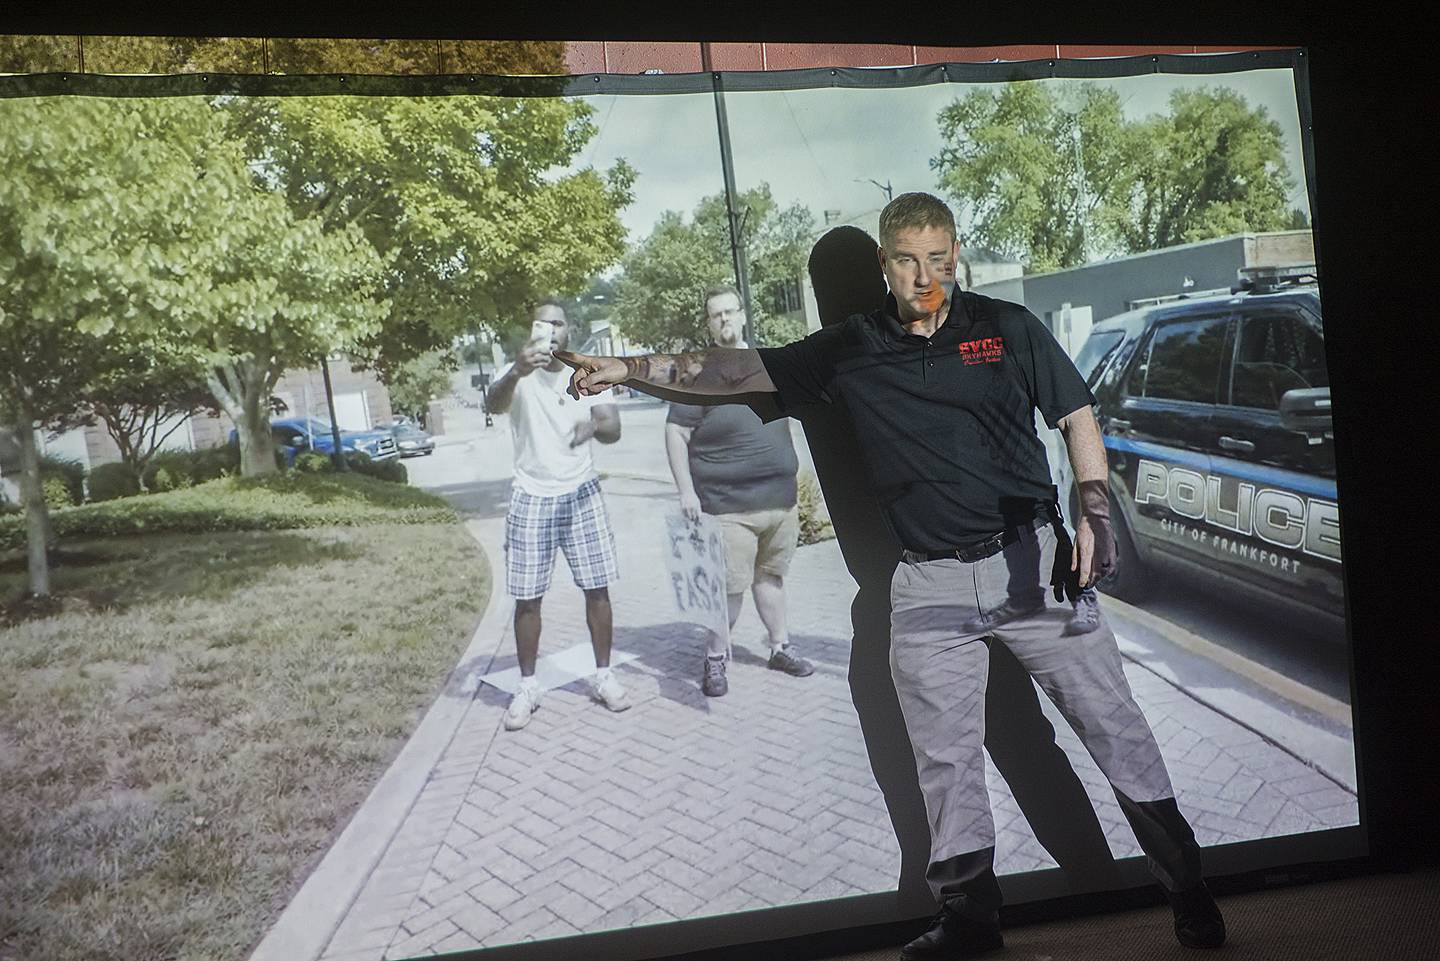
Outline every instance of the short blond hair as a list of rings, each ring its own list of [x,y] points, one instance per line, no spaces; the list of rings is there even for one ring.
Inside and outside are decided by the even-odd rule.
[[[879,220],[880,245],[887,248],[892,245],[898,233],[903,230],[940,227],[947,230],[953,243],[957,237],[954,216],[946,204],[935,196],[922,192],[907,192],[896,197],[888,203],[881,212]]]

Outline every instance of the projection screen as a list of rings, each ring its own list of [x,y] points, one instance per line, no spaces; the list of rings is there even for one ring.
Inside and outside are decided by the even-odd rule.
[[[880,290],[879,212],[894,196],[921,190],[946,200],[958,222],[960,290],[1025,306],[1090,384],[1105,441],[1123,574],[1099,598],[1211,876],[1363,854],[1334,455],[1314,219],[1304,54],[1266,53],[628,77],[0,77],[0,585],[0,937],[26,958],[100,957],[91,930],[115,957],[403,959],[482,949],[481,957],[634,958],[927,915],[927,818],[889,671],[889,558],[844,437],[782,417],[795,457],[760,478],[699,427],[716,409],[681,410],[624,384],[600,398],[606,421],[571,438],[591,456],[615,564],[595,594],[592,543],[556,542],[568,561],[528,572],[544,599],[525,623],[507,586],[507,551],[518,550],[516,472],[540,454],[493,390],[528,347],[535,320],[560,316],[573,351],[619,356],[710,347],[709,291],[730,284],[743,344],[776,347],[816,333],[835,273],[811,275],[812,248],[838,227],[873,244],[851,269]],[[991,644],[985,732],[997,870],[1009,904],[1150,883],[1136,838],[1082,741],[1001,644]],[[794,518],[744,556],[715,517],[770,482],[788,490]],[[520,679],[516,631],[537,631],[540,707],[520,730],[503,721]],[[1077,511],[1064,439],[1036,416],[1062,514]],[[600,634],[626,709],[610,711],[591,686]],[[730,648],[723,697],[701,689],[711,630]],[[678,487],[675,451],[705,491],[694,519]],[[780,641],[814,672],[772,670]]]

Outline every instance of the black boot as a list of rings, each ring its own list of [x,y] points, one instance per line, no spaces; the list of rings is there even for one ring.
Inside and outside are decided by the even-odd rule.
[[[949,961],[977,956],[1003,947],[1003,941],[998,923],[977,921],[961,914],[958,910],[965,898],[948,898],[933,919],[931,928],[924,934],[904,946],[901,951],[902,961]]]
[[[1217,948],[1225,942],[1226,930],[1223,918],[1216,903],[1203,882],[1199,886],[1180,892],[1167,892],[1174,916],[1174,926],[1177,939],[1182,945],[1191,948]]]

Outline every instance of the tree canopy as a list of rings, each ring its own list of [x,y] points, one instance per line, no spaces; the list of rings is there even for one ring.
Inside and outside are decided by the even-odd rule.
[[[163,74],[205,72],[301,74],[336,73],[398,75],[467,73],[502,75],[553,75],[565,73],[564,41],[380,39],[325,38],[271,38],[263,48],[261,38],[121,36],[62,36],[0,35],[0,72],[79,72],[83,53],[85,72],[124,74]]]
[[[391,305],[381,326],[359,346],[359,359],[387,376],[406,361],[442,347],[479,325],[492,329],[525,322],[529,304],[546,295],[573,293],[622,254],[625,235],[617,211],[630,201],[634,172],[621,161],[603,173],[590,167],[561,173],[593,135],[592,108],[580,101],[545,98],[452,97],[396,98],[239,98],[225,105],[235,137],[245,140],[260,184],[284,197],[297,218],[315,218],[329,232],[355,227],[389,263],[384,292]]]
[[[1126,119],[1117,92],[1089,83],[1076,86],[1069,104],[1049,85],[1014,81],[997,90],[978,90],[945,106],[937,116],[945,146],[931,161],[942,191],[956,203],[968,243],[991,248],[1025,262],[1032,271],[1066,268],[1098,258],[1139,252],[1238,232],[1285,229],[1294,219],[1287,200],[1291,182],[1280,129],[1262,107],[1251,107],[1237,92],[1223,87],[1173,92],[1167,113],[1136,120]]]
[[[458,369],[458,359],[454,351],[436,351],[430,352],[405,363],[396,371],[389,386],[391,410],[421,421],[427,414],[429,402],[434,398],[442,398],[451,392],[454,372]]]
[[[702,198],[688,221],[679,211],[664,211],[647,237],[623,260],[623,272],[616,284],[614,318],[629,340],[659,350],[680,350],[706,345],[711,341],[700,298],[707,287],[735,282],[724,197],[723,193]],[[804,270],[813,231],[813,215],[799,203],[781,209],[766,183],[738,195],[736,204],[744,213],[744,239],[751,279],[751,318],[761,344],[776,345],[799,339],[805,332],[803,323],[780,315],[770,305],[776,285],[794,282]]]
[[[0,343],[0,412],[27,447],[27,477],[36,473],[32,426],[55,429],[105,410],[117,424],[130,425],[137,405],[172,414],[192,407],[195,374],[237,427],[245,475],[276,469],[268,424],[271,390],[287,368],[312,366],[326,354],[345,353],[387,376],[439,350],[478,324],[494,330],[523,321],[527,306],[540,296],[578,292],[624,250],[618,208],[628,202],[633,173],[622,161],[604,173],[570,164],[594,130],[588,105],[551,98],[224,98],[40,98],[0,101]],[[36,482],[26,489],[33,541],[47,528]],[[176,388],[173,405],[153,390],[161,380]],[[157,383],[136,384],[134,372],[149,370]],[[42,572],[31,580],[43,594]]]

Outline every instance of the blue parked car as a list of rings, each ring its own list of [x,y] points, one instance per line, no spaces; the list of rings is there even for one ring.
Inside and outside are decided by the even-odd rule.
[[[325,454],[333,454],[334,447],[331,424],[315,418],[285,418],[271,421],[272,436],[277,447],[281,452],[287,466],[292,466],[297,453],[309,451]],[[341,430],[341,446],[344,451],[356,451],[366,454],[373,460],[381,461],[398,457],[400,453],[389,430],[355,431]],[[230,443],[238,443],[238,432],[232,429],[229,436]]]

